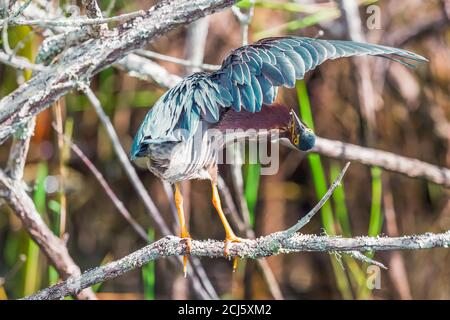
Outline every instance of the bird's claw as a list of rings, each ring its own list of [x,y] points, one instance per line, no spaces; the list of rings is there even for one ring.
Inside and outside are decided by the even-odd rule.
[[[231,243],[240,243],[246,240],[235,236],[232,237],[228,237],[225,239],[224,250],[224,254],[226,258],[229,258],[230,257],[230,253],[229,246]],[[235,256],[233,259],[233,272],[235,272],[237,268],[238,262],[238,256]]]
[[[192,247],[192,241],[191,243],[192,238],[190,237],[189,233],[182,233],[181,236],[182,237],[181,244],[182,242],[185,246],[185,254],[183,257],[183,272],[185,279],[187,275],[187,269],[188,255],[190,254]]]

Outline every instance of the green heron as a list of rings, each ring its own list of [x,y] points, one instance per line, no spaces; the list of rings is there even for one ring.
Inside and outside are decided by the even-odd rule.
[[[265,133],[277,133],[279,137],[287,139],[293,146],[302,151],[306,151],[314,147],[315,135],[311,130],[303,125],[294,112],[285,106],[274,103],[279,86],[294,87],[296,80],[303,79],[305,73],[315,68],[326,60],[352,56],[371,55],[384,57],[411,66],[406,60],[427,61],[424,57],[405,50],[378,45],[348,41],[315,39],[303,37],[282,37],[263,39],[257,42],[232,51],[223,62],[220,70],[210,73],[202,72],[194,73],[166,92],[149,111],[137,132],[131,150],[131,159],[141,166],[147,168],[158,177],[174,185],[174,197],[181,229],[181,237],[186,239],[188,255],[190,248],[190,237],[185,221],[183,209],[183,199],[180,189],[180,182],[184,180],[199,179],[211,180],[212,202],[221,220],[225,230],[225,255],[229,255],[228,244],[241,241],[233,231],[223,212],[217,187],[218,166],[217,159],[218,152],[226,145],[226,139],[218,138],[217,132],[225,132],[230,129],[266,129]],[[185,254],[183,271],[186,273],[187,256]]]

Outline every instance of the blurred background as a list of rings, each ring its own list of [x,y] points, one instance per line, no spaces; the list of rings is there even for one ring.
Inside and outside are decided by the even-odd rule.
[[[302,118],[319,136],[389,151],[445,167],[450,167],[450,19],[449,1],[429,0],[409,0],[349,1],[357,5],[357,20],[344,1],[298,1],[256,0],[248,32],[249,43],[268,36],[294,35],[335,39],[353,39],[405,48],[427,57],[430,61],[414,70],[381,58],[343,59],[324,63],[296,85],[296,89],[281,89],[278,100],[299,111]],[[122,257],[144,246],[145,242],[122,217],[90,170],[58,137],[50,124],[59,120],[65,131],[102,174],[111,188],[147,233],[150,240],[161,237],[118,160],[111,141],[91,104],[83,94],[72,92],[60,100],[60,107],[52,107],[39,114],[25,169],[25,180],[37,208],[54,232],[66,238],[70,253],[83,271]],[[283,255],[268,258],[264,269],[253,260],[241,261],[236,272],[232,273],[231,262],[224,259],[200,259],[208,278],[220,298],[244,299],[450,299],[450,253],[447,248],[411,252],[377,252],[372,256],[390,268],[379,272],[380,288],[371,290],[367,286],[368,266],[349,257],[322,253],[307,253]],[[351,236],[403,235],[450,230],[450,204],[447,190],[442,186],[369,167],[353,162],[342,185],[319,214],[302,231],[308,233]],[[242,192],[238,192],[231,169],[223,165],[221,172],[235,208],[226,207],[244,214],[257,237],[287,228],[312,208],[342,168],[343,162],[316,155],[303,155],[283,148],[280,173],[270,176],[259,176],[259,165],[245,165],[241,168],[244,181]],[[0,203],[0,299],[20,298],[56,282],[58,276],[8,207]],[[92,79],[91,86],[111,120],[125,150],[130,149],[133,136],[148,110],[166,89],[151,81],[140,80],[112,66]],[[93,288],[101,299],[169,299],[198,298],[190,282],[183,278],[181,268],[163,259]],[[206,43],[189,43],[193,26],[180,28],[148,44],[147,50],[188,60],[194,48],[204,50],[204,63],[220,64],[229,51],[243,44],[243,26],[229,8],[202,22]],[[182,185],[191,234],[195,239],[224,239],[223,228],[210,202],[210,184],[205,181],[192,181]],[[168,225],[178,231],[169,199],[161,181],[148,172],[138,169],[138,174]],[[28,27],[11,27],[8,32],[11,46],[21,43],[18,54],[33,60],[43,39],[41,33]],[[112,15],[150,8],[156,1],[118,1],[99,1],[100,9]],[[14,90],[20,81],[31,77],[29,72],[19,74],[12,68],[0,64],[0,93],[2,97]],[[171,73],[184,76],[193,70],[180,64],[153,59]],[[0,165],[6,164],[10,144],[0,145]],[[240,13],[246,14],[253,4],[248,0],[238,3]],[[60,1],[60,6],[70,14],[70,5],[81,5],[80,1]],[[267,271],[275,277],[271,281],[266,280]]]

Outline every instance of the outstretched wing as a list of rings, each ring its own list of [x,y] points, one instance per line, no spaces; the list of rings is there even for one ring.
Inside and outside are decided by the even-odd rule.
[[[424,57],[405,50],[378,45],[348,41],[315,39],[300,37],[264,38],[253,44],[236,49],[225,59],[220,70],[212,73],[197,73],[185,79],[179,84],[167,92],[155,105],[151,116],[146,118],[143,125],[140,129],[140,135],[144,138],[163,141],[183,139],[188,138],[194,134],[201,119],[213,123],[219,120],[221,109],[231,107],[238,112],[244,109],[250,112],[259,112],[263,104],[273,104],[279,86],[293,87],[296,80],[302,79],[307,72],[315,68],[326,60],[344,57],[367,55],[381,56],[411,66],[406,60],[419,61],[428,61]]]
[[[417,61],[427,61],[426,59],[416,54],[400,49],[364,43],[359,43],[350,41],[328,40],[294,37],[286,37],[284,38],[270,38],[261,40],[251,45],[239,48],[231,53],[222,64],[222,68],[210,76],[212,80],[220,85],[221,91],[228,101],[232,97],[231,107],[238,112],[243,108],[250,112],[259,112],[263,103],[270,104],[275,100],[277,86],[294,87],[296,80],[303,79],[306,72],[312,70],[325,61],[343,57],[367,55],[375,55],[385,57],[412,66],[401,58]]]

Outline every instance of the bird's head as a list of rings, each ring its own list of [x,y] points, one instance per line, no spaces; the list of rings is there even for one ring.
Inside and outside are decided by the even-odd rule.
[[[297,148],[302,151],[307,151],[314,147],[315,143],[316,137],[312,130],[305,126],[300,120],[294,111],[290,110],[291,119],[289,129],[289,139],[292,144]]]

